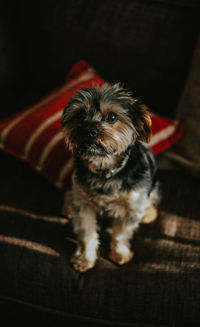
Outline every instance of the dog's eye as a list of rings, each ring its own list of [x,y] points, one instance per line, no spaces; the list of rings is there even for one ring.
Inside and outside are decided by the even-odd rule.
[[[84,120],[86,116],[86,114],[84,110],[80,110],[77,115],[77,118],[80,120]]]
[[[116,114],[112,112],[108,112],[105,118],[106,121],[111,124],[116,122],[117,119],[117,115]]]

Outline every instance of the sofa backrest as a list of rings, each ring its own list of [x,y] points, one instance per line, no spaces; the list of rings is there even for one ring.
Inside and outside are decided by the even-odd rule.
[[[128,87],[135,91],[137,95],[143,98],[153,111],[172,116],[176,107],[187,76],[199,28],[199,8],[198,1],[160,0],[155,1],[135,0],[103,0],[99,1],[87,0],[67,0],[63,1],[51,0],[21,0],[14,2],[10,1],[4,11],[10,11],[10,18],[5,24],[3,32],[6,40],[6,48],[1,59],[1,64],[4,68],[0,72],[0,81],[1,87],[5,80],[8,87],[10,83],[22,86],[22,93],[27,86],[37,88],[45,93],[62,83],[67,72],[77,60],[84,59],[90,63],[103,78],[112,83],[121,81]]]

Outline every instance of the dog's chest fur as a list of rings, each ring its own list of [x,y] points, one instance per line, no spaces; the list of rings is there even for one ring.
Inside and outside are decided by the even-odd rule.
[[[107,180],[106,184],[106,188],[110,190],[109,194],[103,194],[97,193],[93,191],[88,192],[84,186],[79,184],[74,183],[74,189],[76,196],[77,203],[78,207],[86,206],[89,204],[93,208],[94,212],[107,212],[113,217],[125,217],[128,213],[130,209],[134,206],[136,202],[142,201],[144,194],[141,189],[136,189],[138,190],[133,189],[127,190],[123,189],[120,185],[121,183],[116,181],[112,182]]]
[[[95,161],[92,167],[95,170],[91,171],[80,159],[75,161],[74,183],[75,193],[80,195],[79,201],[88,203],[88,201],[96,206],[104,208],[116,205],[117,207],[127,205],[140,198],[140,193],[145,191],[146,194],[151,191],[152,185],[152,174],[153,174],[150,163],[152,155],[148,148],[144,148],[142,144],[138,144],[132,148],[129,154],[128,160],[125,160],[125,164],[120,167],[122,167],[118,172],[116,169],[108,170],[105,165],[104,169],[97,171]],[[122,163],[123,159],[120,164]]]

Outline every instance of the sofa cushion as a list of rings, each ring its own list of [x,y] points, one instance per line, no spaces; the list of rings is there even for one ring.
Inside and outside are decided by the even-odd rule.
[[[199,265],[200,259],[200,220],[198,215],[200,198],[199,181],[186,175],[165,171],[159,172],[163,196],[158,220],[154,224],[141,226],[132,242],[132,246],[135,253],[134,259],[128,264],[120,267],[109,261],[108,255],[109,243],[109,237],[104,231],[110,221],[98,220],[102,229],[101,236],[100,257],[94,269],[81,273],[74,271],[68,260],[76,248],[76,240],[71,227],[71,221],[59,215],[59,206],[57,202],[61,203],[62,197],[62,192],[49,190],[49,183],[41,178],[36,179],[37,173],[27,166],[23,171],[24,163],[7,157],[4,162],[9,162],[9,170],[1,169],[0,174],[10,179],[10,198],[18,197],[18,207],[6,202],[6,197],[0,203],[0,260],[1,264],[0,277],[0,295],[1,301],[16,302],[17,306],[35,308],[48,313],[65,317],[76,317],[83,320],[87,318],[92,321],[112,323],[115,327],[119,323],[132,325],[137,324],[164,326],[199,326],[200,320],[200,281],[199,277],[200,271]],[[24,199],[18,196],[16,172],[19,178],[24,175],[23,191]],[[52,211],[52,202],[56,202]],[[44,202],[40,209],[38,204]],[[11,311],[8,316],[13,316]],[[34,317],[30,314],[29,319]]]
[[[50,213],[54,216],[59,216],[61,213],[63,198],[62,200],[63,191],[57,188],[39,173],[24,162],[17,158],[14,158],[5,152],[0,152],[0,179],[1,183],[0,192],[0,204],[2,204],[9,207],[18,208],[39,214],[47,215]],[[55,199],[52,201],[49,199]]]
[[[0,121],[0,148],[13,155],[27,161],[33,167],[40,172],[50,181],[60,188],[68,188],[70,184],[70,178],[73,167],[71,153],[66,147],[63,134],[61,130],[61,119],[63,110],[71,96],[78,90],[83,87],[92,87],[92,85],[101,85],[105,83],[89,65],[82,60],[77,63],[71,70],[67,76],[67,81],[63,86],[57,89],[41,101],[25,110],[6,119]],[[178,122],[168,118],[161,117],[152,113],[151,115],[152,121],[152,137],[150,144],[154,153],[158,153],[168,148],[180,138],[183,132],[183,125]]]

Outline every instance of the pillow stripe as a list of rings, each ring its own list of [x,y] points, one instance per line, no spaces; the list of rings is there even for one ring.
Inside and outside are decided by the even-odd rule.
[[[54,151],[54,147],[56,146],[59,141],[63,139],[63,134],[62,132],[58,132],[50,141],[46,146],[43,151],[39,159],[39,165],[40,169],[42,169],[44,165],[45,161],[46,160],[50,153]]]
[[[185,130],[185,126],[182,124],[178,123],[175,128],[173,133],[172,133],[167,137],[162,137],[164,138],[156,141],[158,142],[154,144],[156,145],[151,146],[151,148],[154,154],[157,154],[163,151],[172,146],[172,144],[173,144],[179,140],[183,134],[184,130]]]
[[[72,172],[73,168],[73,160],[71,157],[69,160],[64,166],[61,170],[58,178],[56,182],[56,185],[60,188],[64,187],[63,186],[63,180],[65,179],[66,175],[67,175],[71,172],[70,171]]]
[[[29,139],[25,147],[24,154],[25,159],[26,159],[31,149],[31,147],[35,141],[46,128],[57,120],[60,119],[61,119],[63,110],[65,108],[63,108],[55,114],[51,116],[47,119],[41,124],[39,126],[33,133]]]
[[[165,140],[167,138],[173,134],[177,127],[176,125],[169,125],[169,126],[157,133],[153,135],[151,139],[149,144],[151,147],[154,146],[161,141]]]
[[[51,178],[51,180],[57,181],[59,177],[60,173],[63,168],[64,165],[68,162],[71,157],[71,152],[67,151],[64,139],[61,139],[54,148],[54,151],[50,152],[43,165],[43,166],[41,171],[43,175],[44,173]]]
[[[60,123],[61,123],[59,118],[58,120],[53,123],[53,124],[48,126],[40,135],[35,141],[32,146],[28,155],[27,160],[31,161],[36,165],[38,165],[39,161],[44,150],[49,143],[55,135],[59,132],[61,132]],[[65,144],[64,142],[63,140],[63,144]]]

